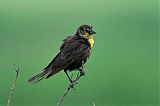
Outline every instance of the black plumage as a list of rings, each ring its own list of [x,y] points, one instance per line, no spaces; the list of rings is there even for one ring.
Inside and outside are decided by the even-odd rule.
[[[81,74],[85,74],[84,73],[82,68],[85,63],[89,57],[91,53],[91,45],[89,41],[87,40],[91,37],[88,36],[93,36],[91,35],[95,34],[95,33],[90,25],[83,25],[79,27],[75,35],[73,36],[69,36],[65,39],[62,41],[64,41],[60,48],[60,51],[50,63],[46,68],[44,68],[42,72],[29,79],[29,82],[38,82],[44,78],[49,78],[62,70],[64,70],[67,75],[70,81],[72,81],[69,76],[68,76],[67,71],[79,70]]]

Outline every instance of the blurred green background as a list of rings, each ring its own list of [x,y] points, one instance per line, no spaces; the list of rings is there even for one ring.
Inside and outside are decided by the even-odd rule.
[[[93,49],[92,55],[85,66],[86,70],[86,76],[80,79],[75,91],[71,90],[65,99],[62,106],[92,106],[93,102],[98,106],[158,106],[159,99],[158,68],[158,0],[76,0],[1,0],[0,3],[0,106],[6,106],[9,92],[15,75],[13,64],[19,65],[21,70],[12,100],[12,106],[55,106],[68,85],[68,80],[63,71],[48,80],[44,80],[36,85],[28,84],[27,81],[30,77],[40,72],[53,58],[59,51],[59,48],[62,43],[62,41],[66,36],[74,34],[78,26],[85,24],[91,24],[97,33],[94,37],[95,41],[95,45]]]

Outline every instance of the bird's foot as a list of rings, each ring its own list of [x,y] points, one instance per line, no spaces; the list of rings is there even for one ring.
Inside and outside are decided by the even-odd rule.
[[[80,73],[78,73],[76,79],[73,80],[72,77],[73,79],[73,73],[71,76],[70,81],[70,85],[68,85],[72,88],[74,89],[72,90],[77,90],[73,87],[77,84],[79,83],[77,82],[81,76]]]
[[[80,69],[80,76],[85,76],[85,71],[82,69]]]
[[[75,81],[77,80],[72,80],[71,79],[69,87],[70,86],[73,90],[77,90],[73,87],[77,84],[79,83]]]

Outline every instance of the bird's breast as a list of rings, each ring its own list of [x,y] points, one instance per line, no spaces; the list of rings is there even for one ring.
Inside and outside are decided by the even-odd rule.
[[[94,40],[92,36],[88,38],[88,43],[89,43],[92,48],[94,44]]]

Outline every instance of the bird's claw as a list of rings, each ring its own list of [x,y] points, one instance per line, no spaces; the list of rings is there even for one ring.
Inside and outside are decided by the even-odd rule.
[[[76,84],[78,83],[74,80],[73,79],[70,83],[70,87],[74,90],[77,90],[74,88],[75,84]]]
[[[80,71],[80,76],[85,76],[85,71]]]

